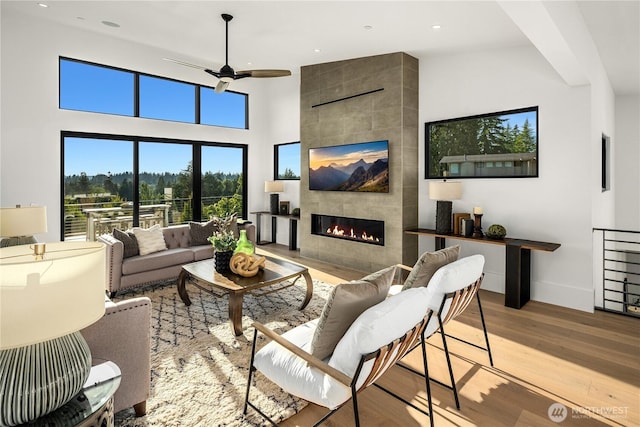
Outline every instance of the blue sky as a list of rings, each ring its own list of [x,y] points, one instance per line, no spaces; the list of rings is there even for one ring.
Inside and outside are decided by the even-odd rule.
[[[296,176],[300,177],[300,143],[296,143],[292,144],[283,144],[278,146],[278,158],[279,168],[278,173],[283,175],[286,168],[291,169]]]
[[[508,120],[508,122],[512,128],[516,125],[518,125],[519,129],[522,129],[524,123],[528,118],[530,128],[535,132],[537,131],[536,126],[536,111],[527,112],[505,115],[500,117]]]
[[[132,171],[133,142],[129,141],[76,138],[66,137],[65,142],[65,159],[64,172],[66,176],[77,175],[84,171],[89,177],[99,174],[115,173]],[[186,144],[161,143],[141,142],[139,151],[140,165],[140,172],[162,172],[179,173],[185,169],[191,160],[191,146]],[[240,149],[225,147],[217,147],[205,146],[202,151],[203,171],[231,173],[242,173],[242,154]]]

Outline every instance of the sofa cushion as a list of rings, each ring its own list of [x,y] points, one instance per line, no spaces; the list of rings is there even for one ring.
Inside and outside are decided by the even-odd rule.
[[[162,230],[167,249],[184,248],[191,248],[191,241],[190,232],[188,224],[182,224],[180,225],[174,225],[163,228]]]
[[[209,244],[209,245],[192,246],[190,249],[194,256],[194,261],[198,261],[206,259],[209,259],[213,257],[214,251],[213,246]]]
[[[217,231],[217,223],[214,219],[205,223],[189,222],[189,228],[191,239],[191,246],[208,245],[212,244],[206,239],[214,234],[215,231]]]
[[[143,256],[128,258],[123,260],[122,269],[123,275],[126,275],[160,269],[171,266],[190,263],[194,261],[194,256],[192,251],[187,248],[177,248],[156,252]]]
[[[415,287],[427,286],[431,278],[439,268],[452,262],[458,260],[460,245],[456,245],[433,252],[426,252],[420,257],[407,277],[402,288],[404,290]]]
[[[392,282],[395,272],[395,265],[371,274],[360,280],[341,284],[333,288],[325,304],[312,340],[310,353],[319,358],[323,359],[331,355],[336,345],[353,322],[363,311],[385,299]]]
[[[113,237],[119,240],[123,243],[124,247],[123,258],[127,258],[139,255],[139,249],[136,237],[133,232],[122,231],[116,228],[114,228],[112,232]]]
[[[165,251],[167,248],[162,231],[161,226],[157,224],[149,228],[145,229],[137,227],[133,227],[133,233],[135,234],[139,248],[139,253],[141,256],[160,251]]]

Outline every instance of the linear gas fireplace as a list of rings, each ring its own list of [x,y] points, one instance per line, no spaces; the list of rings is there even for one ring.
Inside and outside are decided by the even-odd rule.
[[[317,235],[342,239],[384,246],[384,221],[361,219],[335,216],[311,214],[311,233]]]

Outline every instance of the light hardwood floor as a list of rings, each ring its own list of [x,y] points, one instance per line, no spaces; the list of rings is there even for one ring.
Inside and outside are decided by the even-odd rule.
[[[640,320],[604,312],[587,313],[531,301],[519,311],[503,306],[503,295],[482,290],[481,296],[495,367],[490,366],[487,353],[453,340],[448,340],[454,372],[459,389],[461,409],[457,411],[451,391],[432,382],[435,426],[640,426]],[[361,426],[424,426],[429,424],[429,418],[374,386],[358,394]],[[312,277],[333,284],[362,277],[364,273],[305,258],[281,245],[259,246],[259,252],[283,257],[308,266]],[[377,382],[396,392],[420,407],[426,408],[425,379],[395,366]],[[477,306],[473,303],[460,317],[450,323],[447,332],[479,344],[483,341]],[[440,336],[435,334],[428,341],[427,352],[431,376],[444,382],[449,379]],[[325,413],[327,409],[312,404],[282,423],[282,427],[309,426]],[[354,425],[352,405],[348,403],[322,425],[341,427]],[[566,406],[566,418],[560,423],[553,422],[548,415],[549,408],[556,403]],[[403,360],[417,367],[423,366],[418,348]]]

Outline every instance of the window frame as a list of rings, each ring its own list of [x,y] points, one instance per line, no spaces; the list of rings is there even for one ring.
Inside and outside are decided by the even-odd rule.
[[[129,135],[71,131],[61,130],[60,135],[60,195],[61,199],[60,208],[60,240],[65,241],[65,208],[64,204],[65,190],[65,137],[108,140],[124,140],[133,142],[133,176],[132,183],[134,190],[132,203],[133,207],[134,227],[139,225],[139,146],[141,142],[183,144],[191,145],[193,154],[192,159],[193,172],[192,177],[193,204],[192,208],[193,218],[202,218],[202,207],[201,202],[202,198],[201,177],[202,173],[201,154],[203,146],[238,148],[242,150],[242,218],[248,218],[248,144],[194,140],[185,140],[179,139]]]
[[[296,178],[281,178],[279,172],[279,147],[297,144],[301,146],[300,141],[294,141],[292,142],[278,144],[274,144],[274,170],[273,174],[274,180],[293,181],[298,181],[302,178],[300,176]]]
[[[202,124],[200,119],[201,117],[201,105],[200,92],[201,88],[215,90],[215,86],[210,86],[162,76],[137,71],[93,62],[64,56],[58,56],[58,108],[61,110],[86,112],[119,116],[141,118],[149,120],[155,120],[168,121],[174,123],[183,123],[234,129],[249,130],[249,94],[230,90],[224,91],[226,92],[243,96],[245,100],[244,105],[244,128],[210,124]],[[61,103],[62,89],[61,85],[62,65],[62,61],[69,61],[102,68],[133,74],[134,78],[134,101],[134,108],[133,115],[126,115],[103,112],[62,108]],[[194,122],[177,121],[173,120],[147,117],[140,117],[140,76],[143,76],[193,86],[195,93],[194,107],[195,111],[195,118]]]

